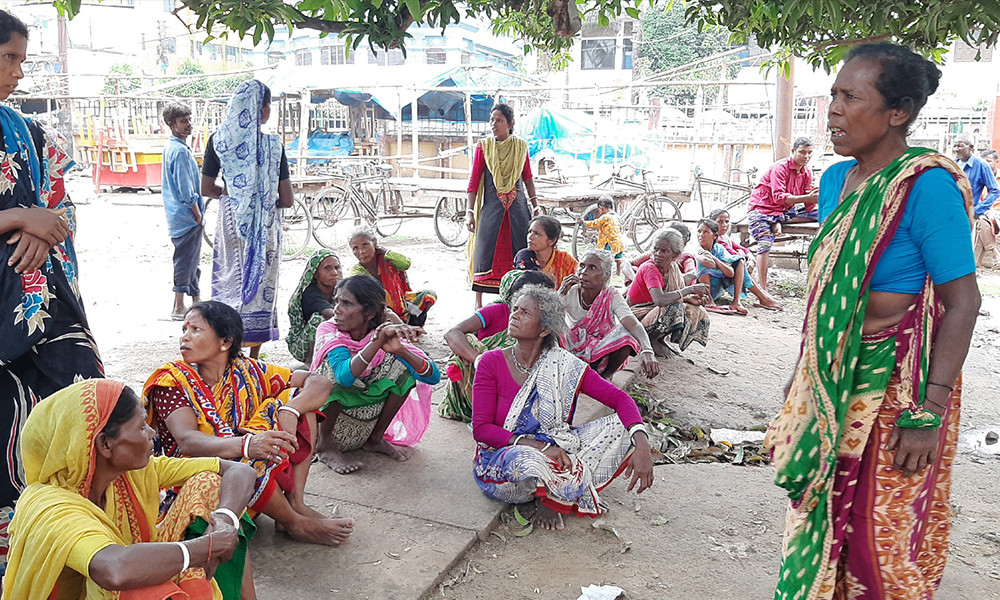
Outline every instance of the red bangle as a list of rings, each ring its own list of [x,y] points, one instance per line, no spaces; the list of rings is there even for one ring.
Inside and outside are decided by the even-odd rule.
[[[209,542],[208,555],[206,561],[206,566],[210,561],[212,556],[213,538],[213,534],[210,533],[208,536],[209,538]]]

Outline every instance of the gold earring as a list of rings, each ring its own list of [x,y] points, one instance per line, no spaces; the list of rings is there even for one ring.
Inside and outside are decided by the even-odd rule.
[[[223,346],[223,347],[220,348],[220,351],[224,351],[223,352],[227,350],[227,348]]]

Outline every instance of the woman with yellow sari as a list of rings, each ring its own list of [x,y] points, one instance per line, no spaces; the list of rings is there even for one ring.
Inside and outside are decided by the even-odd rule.
[[[482,292],[498,294],[501,277],[513,269],[514,255],[526,246],[529,218],[528,200],[534,211],[538,210],[537,198],[530,166],[527,142],[512,135],[514,120],[513,110],[507,104],[498,104],[492,109],[490,122],[494,136],[481,140],[476,147],[468,189],[468,209],[466,213],[466,223],[470,233],[468,249],[471,253],[470,272],[473,290],[476,294],[476,309],[482,308]]]
[[[238,563],[239,575],[227,586],[236,590],[226,597],[238,598],[246,549],[234,525],[245,509],[253,487],[253,471],[249,467],[215,458],[187,459],[152,457],[154,432],[146,426],[144,412],[136,393],[117,381],[90,379],[70,386],[40,402],[28,418],[20,440],[27,484],[10,526],[11,542],[3,599],[40,600],[55,598],[154,600],[177,598],[203,600],[224,598],[216,575],[221,574],[220,562]],[[182,490],[164,515],[160,515],[160,489],[180,485]],[[251,580],[247,596],[253,597]]]
[[[236,310],[220,302],[208,301],[194,304],[186,315],[180,345],[182,360],[165,364],[150,376],[143,387],[148,403],[148,421],[157,431],[162,453],[169,456],[215,456],[241,460],[253,466],[258,476],[249,505],[253,516],[262,512],[275,519],[278,531],[285,531],[298,541],[336,546],[346,541],[353,529],[353,520],[345,518],[328,518],[304,504],[304,493],[317,433],[318,411],[326,401],[332,386],[324,377],[251,359],[241,354],[242,322]]]
[[[779,485],[787,490],[790,502],[776,599],[931,599],[944,571],[948,549],[951,469],[956,449],[961,399],[961,368],[968,350],[980,303],[971,242],[970,184],[953,161],[928,149],[907,147],[906,132],[938,83],[940,70],[905,47],[884,43],[859,46],[850,53],[833,86],[828,121],[835,152],[856,159],[831,166],[821,180],[819,200],[821,230],[810,248],[806,314],[800,358],[786,390],[786,402],[767,433]]]

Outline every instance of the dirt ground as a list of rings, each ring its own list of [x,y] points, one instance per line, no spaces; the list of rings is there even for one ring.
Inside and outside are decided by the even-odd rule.
[[[771,483],[771,468],[720,464],[657,465],[655,486],[639,497],[626,493],[624,482],[614,482],[603,494],[613,510],[600,520],[571,519],[562,533],[539,531],[516,538],[517,524],[502,525],[446,575],[437,597],[470,600],[506,598],[578,598],[581,586],[610,583],[626,589],[629,598],[771,598],[776,579],[784,505],[781,493]],[[169,320],[171,301],[171,251],[159,195],[123,193],[93,195],[85,178],[69,182],[79,207],[78,249],[82,287],[92,327],[110,375],[138,388],[154,368],[176,357],[180,324]],[[644,393],[663,402],[679,425],[747,429],[764,427],[780,405],[780,390],[795,359],[802,317],[804,275],[779,269],[771,285],[789,305],[782,313],[751,309],[750,317],[713,316],[709,347],[692,346],[682,357],[661,361],[661,374]],[[938,599],[995,598],[1000,585],[1000,506],[995,500],[1000,463],[986,446],[979,453],[963,452],[956,462],[953,493],[954,529],[951,557]],[[447,249],[433,238],[430,219],[407,224],[386,244],[415,258],[410,281],[414,288],[431,287],[439,293],[439,304],[430,312],[424,348],[440,363],[448,356],[441,334],[472,311],[473,299],[464,280],[464,253]],[[981,317],[966,366],[963,425],[973,445],[976,435],[1000,428],[1000,405],[995,401],[1000,352],[1000,271],[990,271],[981,277],[985,308],[992,316]],[[304,265],[304,259],[283,263],[278,305],[284,307]],[[265,344],[264,352],[270,362],[294,364],[282,342]],[[209,297],[209,250],[203,250],[203,296]],[[287,315],[282,307],[280,325],[287,332]],[[354,258],[342,255],[347,267]]]

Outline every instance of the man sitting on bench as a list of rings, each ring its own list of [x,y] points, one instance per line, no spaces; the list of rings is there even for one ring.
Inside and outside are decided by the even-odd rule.
[[[751,194],[748,215],[748,231],[757,242],[757,268],[759,272],[759,286],[766,291],[769,253],[782,223],[817,221],[816,203],[818,198],[818,191],[812,187],[812,174],[806,166],[812,156],[812,143],[809,138],[801,137],[795,140],[792,146],[792,155],[777,162],[769,168]]]

